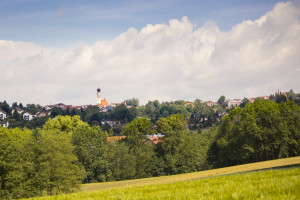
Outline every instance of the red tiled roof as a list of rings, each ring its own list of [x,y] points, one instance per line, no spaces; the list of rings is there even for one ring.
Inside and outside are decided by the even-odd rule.
[[[126,138],[126,136],[115,136],[111,137],[107,137],[107,141],[118,141]]]
[[[100,106],[108,106],[109,105],[106,99],[104,98],[101,102]]]

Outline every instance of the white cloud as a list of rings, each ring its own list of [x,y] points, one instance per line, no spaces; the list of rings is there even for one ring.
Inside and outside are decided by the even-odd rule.
[[[170,20],[168,24],[147,25],[140,30],[131,28],[113,40],[96,42],[92,47],[81,42],[66,50],[50,49],[31,43],[7,41],[0,41],[0,66],[1,76],[0,83],[1,99],[9,102],[36,103],[44,104],[63,102],[67,104],[94,104],[96,100],[96,89],[99,84],[102,89],[102,95],[110,102],[119,102],[129,98],[139,98],[142,103],[156,99],[163,101],[180,99],[191,100],[198,98],[205,100],[211,99],[216,100],[222,94],[229,98],[237,98],[267,95],[274,92],[278,89],[285,90],[293,89],[299,93],[300,78],[299,64],[300,46],[300,9],[297,3],[288,2],[277,4],[274,9],[255,21],[244,21],[236,25],[228,32],[222,32],[214,22],[207,22],[204,26],[197,28],[185,17],[180,20]]]

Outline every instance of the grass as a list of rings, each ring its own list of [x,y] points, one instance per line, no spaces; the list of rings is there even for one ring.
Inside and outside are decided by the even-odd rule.
[[[126,199],[300,199],[300,168],[285,168],[253,172],[249,173],[241,173],[252,171],[300,164],[300,157],[284,159],[263,162],[243,165],[199,172],[170,176],[142,179],[107,183],[87,184],[83,185],[82,192],[70,194],[54,196],[35,198],[36,199]]]
[[[182,174],[169,176],[165,176],[150,178],[122,181],[115,182],[99,183],[86,184],[82,185],[82,192],[87,192],[103,190],[133,186],[140,186],[152,184],[163,184],[191,180],[203,178],[229,174],[246,172],[271,168],[278,167],[300,164],[300,157],[293,157],[291,158],[281,159],[261,162],[235,166],[217,169],[203,171],[191,173]]]

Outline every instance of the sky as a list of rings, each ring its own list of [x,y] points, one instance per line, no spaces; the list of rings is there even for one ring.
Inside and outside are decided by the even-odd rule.
[[[96,89],[100,86],[102,95],[110,103],[116,103],[133,98],[138,98],[141,104],[145,104],[150,100],[168,101],[183,100],[192,101],[196,99],[216,101],[222,94],[228,99],[260,96],[273,94],[278,90],[300,92],[300,1],[246,0],[219,1],[213,0],[155,0],[151,1],[141,0],[82,1],[52,0],[0,0],[0,101],[5,100],[9,103],[16,102],[24,104],[31,103],[43,105],[62,103],[74,105],[96,104]]]

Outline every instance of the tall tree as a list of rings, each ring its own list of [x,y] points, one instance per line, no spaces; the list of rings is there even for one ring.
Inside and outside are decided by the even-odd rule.
[[[188,136],[189,131],[185,126],[186,122],[185,117],[181,114],[174,114],[169,117],[165,118],[161,118],[157,121],[158,131],[164,135],[163,139],[162,137],[163,142],[159,143],[157,146],[158,157],[162,159],[164,163],[164,172],[167,174],[174,174],[188,172],[190,167],[196,167],[192,164],[195,157],[193,157],[191,148],[190,143],[191,145],[191,137]],[[196,168],[193,168],[192,171]]]
[[[225,100],[225,96],[223,95],[221,95],[218,100],[218,104],[222,106],[224,105]]]
[[[135,173],[134,178],[150,177],[151,175],[152,163],[152,158],[154,155],[153,147],[152,146],[145,143],[147,139],[147,134],[151,134],[151,129],[152,123],[148,120],[144,118],[134,119],[130,124],[128,124],[123,128],[122,135],[126,136],[125,142],[129,148],[129,152],[134,155],[135,159]]]
[[[43,130],[38,133],[35,152],[36,152],[36,166],[35,170],[36,174],[36,178],[35,179],[41,193],[41,194],[45,193],[49,195],[53,195],[63,193],[67,193],[75,191],[79,189],[81,181],[85,174],[84,169],[80,168],[76,163],[77,162],[77,158],[74,153],[74,147],[71,143],[71,137],[69,134],[61,132],[61,134],[57,134],[57,131],[51,130]]]
[[[0,127],[0,192],[0,199],[7,199],[27,197],[35,196],[38,194],[38,190],[35,186],[34,178],[35,174],[34,163],[34,152],[33,148],[32,148],[34,144],[31,131],[27,129],[21,130],[17,128],[15,129],[9,129]]]
[[[0,103],[0,109],[1,109],[7,113],[8,114],[12,113],[11,112],[10,107],[9,109],[9,104],[5,101],[2,103]]]
[[[91,127],[87,126],[81,126],[73,132],[72,137],[72,142],[75,147],[75,151],[79,162],[84,166],[86,173],[86,177],[84,180],[85,183],[92,182],[103,182],[109,180],[109,175],[110,173],[108,168],[108,164],[107,157],[105,149],[105,145],[107,134],[101,130],[100,126],[95,126]]]

